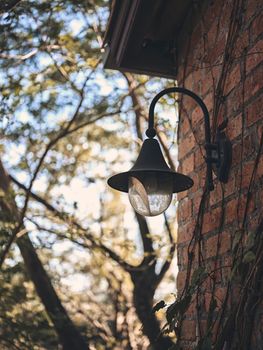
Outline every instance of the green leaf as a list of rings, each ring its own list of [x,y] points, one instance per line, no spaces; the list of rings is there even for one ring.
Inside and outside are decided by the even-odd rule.
[[[185,296],[185,297],[178,301],[176,301],[168,307],[167,311],[166,312],[166,316],[168,323],[171,323],[174,318],[178,318],[178,316],[183,315],[189,306],[191,301],[191,294],[189,294]]]
[[[248,251],[244,256],[243,259],[243,263],[247,264],[255,260],[256,256],[255,255],[252,251]]]
[[[154,313],[158,311],[166,306],[166,304],[163,300],[161,301],[156,304],[155,305],[152,310],[153,312]]]

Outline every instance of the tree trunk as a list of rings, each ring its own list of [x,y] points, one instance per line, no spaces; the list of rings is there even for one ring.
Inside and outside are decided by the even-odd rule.
[[[149,233],[149,228],[145,217],[135,213],[139,228],[141,238],[145,255],[146,255],[139,267],[139,271],[130,271],[131,278],[134,285],[133,296],[133,303],[137,314],[143,326],[143,332],[148,338],[151,345],[151,349],[156,350],[164,350],[168,349],[174,345],[170,338],[164,336],[161,332],[160,325],[157,319],[156,314],[152,312],[153,306],[153,300],[156,289],[161,280],[165,272],[161,272],[161,276],[155,273],[156,265],[156,258],[152,239]]]
[[[143,333],[147,336],[149,340],[151,345],[151,349],[156,350],[167,350],[174,345],[170,338],[164,336],[161,332],[160,325],[156,317],[155,313],[152,312],[153,306],[153,300],[154,294],[156,287],[155,281],[152,279],[154,278],[151,272],[146,270],[141,276],[132,275],[132,279],[134,284],[133,300],[136,312],[143,326]]]
[[[54,325],[54,326],[64,350],[88,350],[88,345],[80,333],[76,328],[68,315],[51,283],[50,279],[43,266],[27,234],[17,239],[17,243],[24,261],[25,266],[30,278],[34,284],[37,293]],[[0,196],[1,219],[16,224],[15,220],[19,217],[19,213],[9,187],[9,179],[0,160],[0,188],[4,195]]]
[[[28,236],[24,235],[16,241],[19,248],[25,264],[28,273],[30,278],[34,284],[38,295],[43,303],[48,314],[53,323],[64,350],[70,350],[74,349],[81,350],[87,350],[88,346],[83,338],[72,322],[55,291],[52,285],[49,277],[44,269],[42,264]]]

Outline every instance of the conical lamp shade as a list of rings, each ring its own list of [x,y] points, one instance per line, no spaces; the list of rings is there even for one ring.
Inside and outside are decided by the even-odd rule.
[[[193,180],[189,177],[179,173],[173,171],[167,164],[164,158],[159,144],[156,139],[146,139],[143,144],[141,150],[137,159],[133,167],[129,171],[117,174],[113,176],[108,179],[108,185],[113,188],[120,191],[128,193],[129,187],[129,178],[132,177],[139,178],[146,177],[148,173],[155,173],[160,181],[166,181],[167,177],[172,177],[173,187],[173,193],[180,192],[189,189],[193,184]]]

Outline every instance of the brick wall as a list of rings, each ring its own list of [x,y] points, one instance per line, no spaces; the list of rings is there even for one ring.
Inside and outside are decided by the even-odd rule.
[[[194,255],[191,273],[201,264],[213,274],[200,286],[201,293],[197,301],[194,297],[182,324],[181,345],[183,349],[191,349],[197,344],[197,340],[204,335],[211,295],[217,300],[218,318],[227,292],[228,294],[226,312],[221,323],[241,295],[238,280],[230,279],[234,253],[232,253],[241,231],[244,247],[250,233],[256,230],[262,218],[263,186],[263,159],[262,152],[258,155],[263,129],[262,104],[263,52],[263,30],[262,1],[252,0],[247,1],[223,0],[221,1],[211,1],[201,8],[196,7],[186,24],[188,37],[181,37],[179,61],[179,86],[184,86],[201,96],[209,109],[213,130],[226,116],[229,121],[226,132],[233,145],[233,162],[228,183],[222,186],[215,180],[215,189],[206,199],[201,223],[202,229],[195,246],[191,248]],[[193,188],[179,195],[178,222],[179,226],[178,241],[178,255],[179,271],[177,282],[179,293],[182,293],[186,281],[187,265],[189,261],[189,246],[196,224],[205,181],[204,138],[204,124],[202,114],[199,108],[189,97],[183,97],[183,107],[181,113],[179,144],[179,158],[181,171],[192,177],[195,183]],[[263,309],[257,306],[254,324],[253,349],[260,349],[263,343],[262,329],[259,324]],[[215,339],[218,322],[214,321],[213,336]]]

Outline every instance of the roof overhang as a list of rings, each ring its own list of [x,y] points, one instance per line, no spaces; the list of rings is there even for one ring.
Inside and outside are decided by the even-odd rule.
[[[104,43],[104,67],[110,69],[171,78],[175,78],[177,71],[177,44],[183,24],[192,3],[192,0],[114,0],[112,4],[112,9],[105,36]]]

